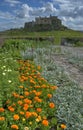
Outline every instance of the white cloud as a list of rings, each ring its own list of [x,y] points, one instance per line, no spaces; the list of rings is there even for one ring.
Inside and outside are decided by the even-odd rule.
[[[10,4],[10,6],[15,6],[16,4],[20,4],[21,2],[17,0],[6,0],[4,1]]]
[[[7,19],[5,20],[9,19],[13,19],[14,17],[11,13],[7,12],[4,12],[0,11],[0,19]]]

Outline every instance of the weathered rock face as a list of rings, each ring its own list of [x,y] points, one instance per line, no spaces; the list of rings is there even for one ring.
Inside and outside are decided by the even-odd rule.
[[[39,17],[35,19],[35,21],[25,23],[24,28],[25,30],[30,31],[45,31],[58,30],[62,30],[66,29],[66,27],[62,25],[61,20],[59,19],[55,16],[51,16],[49,17]]]

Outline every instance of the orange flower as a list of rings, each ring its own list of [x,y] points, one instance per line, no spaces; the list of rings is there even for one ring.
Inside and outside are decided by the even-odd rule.
[[[39,96],[43,93],[41,92],[36,92],[35,95],[37,96]]]
[[[24,86],[19,86],[19,88],[24,88]]]
[[[13,116],[14,120],[19,120],[19,116],[20,115],[16,114]]]
[[[36,117],[37,117],[37,113],[36,112],[32,112],[32,115]]]
[[[48,98],[52,98],[52,94],[48,94],[48,96],[47,94]]]
[[[58,88],[57,86],[52,86],[51,89],[54,90]]]
[[[0,112],[4,112],[4,108],[0,108]]]
[[[39,71],[41,68],[41,66],[38,65],[37,68]]]
[[[49,102],[49,107],[52,108],[56,107],[55,106],[55,104],[51,102],[50,104]]]
[[[17,103],[20,105],[24,104],[23,103],[20,99]]]
[[[13,95],[14,97],[18,98],[19,96],[20,95],[14,92]]]
[[[25,96],[28,96],[30,94],[28,93],[30,92],[26,91],[24,92]]]
[[[25,118],[28,118],[32,116],[32,113],[28,111],[27,111],[25,116],[27,117]]]
[[[6,118],[2,116],[1,118],[0,116],[0,121],[4,121],[5,119]]]
[[[21,95],[19,97],[22,99],[25,97]]]
[[[64,129],[68,128],[67,127],[65,124],[61,124],[61,128]]]
[[[12,112],[14,112],[15,109],[11,106],[8,106],[8,110]]]
[[[26,110],[24,111],[28,110],[29,107],[28,104],[24,104],[23,110]]]
[[[42,123],[44,126],[48,126],[49,123],[48,120],[47,121],[46,119],[42,121]]]
[[[11,125],[11,128],[14,129],[18,130],[19,129],[18,126],[14,124],[15,125]]]
[[[40,108],[35,109],[38,111],[36,112],[41,112],[43,110]]]
[[[19,112],[21,113],[19,114],[24,115],[24,112],[22,111]]]
[[[33,102],[27,98],[25,98],[24,101],[25,103],[30,104]]]

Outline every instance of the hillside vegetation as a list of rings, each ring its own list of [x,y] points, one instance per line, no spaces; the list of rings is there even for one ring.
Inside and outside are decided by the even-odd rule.
[[[0,33],[0,37],[10,36],[23,37],[27,37],[25,36],[30,37],[48,37],[50,36],[54,37],[54,41],[56,44],[60,44],[61,42],[61,38],[65,37],[69,37],[69,38],[74,37],[78,38],[76,37],[83,37],[83,33],[78,31],[71,30],[57,31],[51,31],[37,32],[30,32],[26,31],[23,29],[13,29],[11,30],[5,31]]]

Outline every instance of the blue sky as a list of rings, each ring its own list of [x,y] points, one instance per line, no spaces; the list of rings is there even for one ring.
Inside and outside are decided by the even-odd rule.
[[[79,30],[83,31],[83,0],[0,0],[0,31],[1,31],[13,28],[18,28],[23,27],[25,22],[28,22],[36,19],[34,18],[39,16],[43,17],[46,16],[48,17],[51,13],[51,15],[56,16],[62,20],[62,24],[70,28],[75,30]]]

